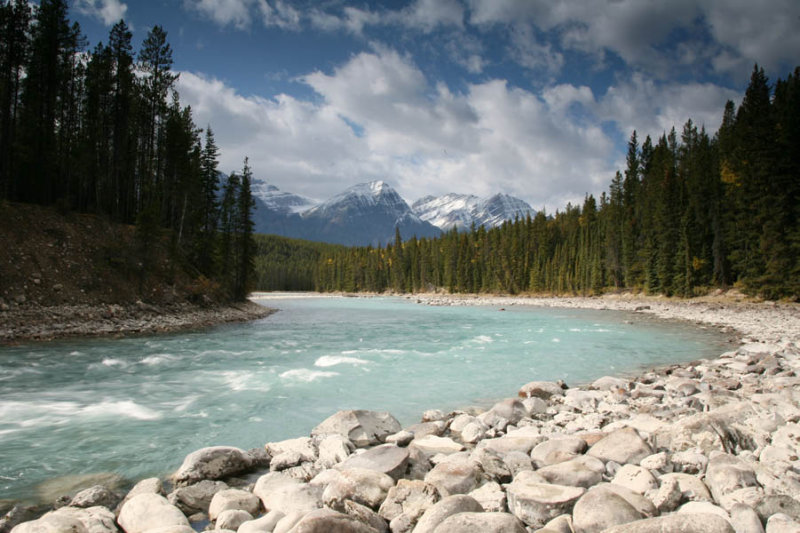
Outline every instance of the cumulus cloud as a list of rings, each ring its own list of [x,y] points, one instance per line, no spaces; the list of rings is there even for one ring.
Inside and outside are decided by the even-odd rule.
[[[580,202],[584,193],[603,190],[611,176],[614,145],[595,121],[575,117],[575,107],[591,107],[596,102],[589,87],[556,86],[541,96],[496,79],[469,85],[464,92],[452,92],[445,84],[430,82],[409,57],[384,47],[356,55],[331,72],[314,71],[301,79],[319,95],[311,102],[283,95],[270,99],[242,95],[219,80],[184,71],[178,82],[183,101],[191,105],[198,124],[211,123],[222,151],[221,168],[226,171],[239,168],[246,154],[257,175],[286,190],[324,199],[352,184],[373,179],[386,179],[411,201],[425,194],[460,192],[486,195],[501,191],[521,196],[536,207],[561,208],[567,201]]]
[[[100,20],[107,26],[111,26],[120,20],[124,18],[128,8],[126,4],[117,0],[80,0],[75,4],[75,8],[80,12],[85,15],[91,16]]]
[[[230,25],[240,29],[244,29],[249,27],[252,21],[251,12],[251,8],[255,4],[254,0],[184,0],[184,7],[192,9],[207,17],[221,26],[226,26]]]
[[[267,0],[258,0],[259,7],[265,27],[275,26],[283,29],[296,30],[300,29],[301,16],[299,11],[282,0],[275,0],[273,7]]]
[[[553,34],[555,41],[566,50],[576,50],[593,56],[602,64],[607,52],[614,53],[630,66],[665,78],[674,75],[674,69],[688,67],[704,68],[707,64],[717,72],[742,76],[755,61],[773,69],[786,65],[791,68],[800,54],[800,33],[795,29],[800,18],[800,3],[792,0],[772,0],[754,3],[747,0],[711,0],[699,3],[693,0],[676,0],[669,2],[643,2],[636,0],[552,2],[545,0],[468,0],[469,10],[468,22],[474,26],[508,25],[513,28],[528,25]]]
[[[660,83],[641,74],[634,74],[628,79],[611,87],[598,103],[596,109],[599,117],[616,122],[621,132],[627,136],[635,129],[641,138],[650,135],[654,140],[674,126],[679,133],[687,120],[691,118],[696,125],[705,127],[709,134],[715,133],[719,127],[725,103],[729,100],[737,101],[741,98],[741,94],[733,90],[710,83]]]

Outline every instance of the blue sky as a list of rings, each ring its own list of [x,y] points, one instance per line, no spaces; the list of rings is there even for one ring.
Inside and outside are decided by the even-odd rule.
[[[582,200],[585,192],[600,193],[624,162],[625,146],[631,131],[656,137],[674,125],[679,132],[688,117],[715,133],[726,100],[740,101],[755,61],[764,67],[772,80],[786,76],[800,61],[800,3],[795,0],[712,0],[704,1],[586,0],[559,2],[548,0],[403,0],[380,2],[336,0],[73,0],[72,13],[93,45],[106,39],[111,25],[122,16],[133,27],[136,50],[151,27],[159,23],[168,31],[182,102],[192,106],[198,126],[211,125],[221,150],[221,171],[240,169],[243,158],[248,155],[256,176],[285,190],[322,200],[356,183],[383,178],[411,202],[424,195],[455,192],[485,195],[502,192],[519,196],[538,208],[553,210]]]

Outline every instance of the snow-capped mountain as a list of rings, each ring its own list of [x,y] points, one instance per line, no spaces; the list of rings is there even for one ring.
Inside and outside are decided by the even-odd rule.
[[[251,186],[253,195],[262,201],[267,208],[274,211],[285,213],[300,213],[309,209],[315,206],[317,202],[305,197],[288,192],[280,191],[277,187],[259,179],[254,179]]]
[[[422,220],[427,221],[443,230],[448,231],[454,227],[460,230],[469,229],[473,223],[477,226],[493,227],[501,225],[504,221],[513,221],[516,217],[523,218],[528,215],[533,216],[535,212],[530,205],[518,198],[503,194],[497,194],[488,198],[482,198],[472,195],[451,193],[439,197],[427,196],[418,200],[412,205],[412,209]]]
[[[303,213],[301,217],[309,234],[306,238],[348,245],[379,245],[394,241],[396,227],[402,236],[405,240],[415,235],[419,237],[433,237],[440,234],[440,230],[431,224],[420,219],[392,187],[381,180],[356,185]]]

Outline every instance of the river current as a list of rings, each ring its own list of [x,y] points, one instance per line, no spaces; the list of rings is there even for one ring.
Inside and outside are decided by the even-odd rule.
[[[36,500],[42,497],[37,488],[46,479],[111,471],[131,481],[176,470],[185,455],[203,446],[231,445],[247,449],[275,440],[307,435],[314,426],[339,409],[359,408],[391,411],[404,425],[416,422],[426,408],[449,410],[472,405],[488,406],[495,400],[513,395],[527,381],[564,379],[568,384],[584,383],[606,374],[623,374],[659,365],[715,356],[726,350],[726,339],[716,331],[681,324],[667,323],[620,312],[553,309],[513,306],[502,312],[496,307],[430,307],[397,298],[288,297],[261,302],[281,311],[259,321],[168,335],[63,341],[0,348],[0,499]]]

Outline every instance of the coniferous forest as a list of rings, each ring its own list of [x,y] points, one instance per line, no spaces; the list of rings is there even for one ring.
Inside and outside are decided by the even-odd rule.
[[[39,6],[31,6],[27,0],[0,1],[0,200],[53,206],[64,212],[96,213],[123,224],[135,224],[142,251],[142,275],[147,275],[150,245],[166,239],[172,256],[233,299],[243,299],[251,286],[255,246],[253,239],[251,173],[246,161],[240,174],[231,175],[225,183],[219,183],[218,152],[211,126],[201,129],[194,124],[190,107],[182,107],[175,86],[177,75],[171,70],[173,59],[165,30],[156,24],[150,31],[137,54],[133,51],[131,31],[122,19],[110,31],[107,43],[98,43],[90,50],[78,24],[69,22],[67,0],[42,0]]]
[[[608,190],[598,198],[588,194],[580,206],[569,205],[551,215],[544,212],[490,230],[480,227],[462,232],[452,231],[439,238],[402,240],[400,235],[387,247],[342,249],[319,258],[315,286],[322,291],[385,291],[408,292],[438,290],[461,293],[533,293],[594,295],[610,290],[632,289],[649,293],[689,297],[716,288],[735,287],[766,298],[797,298],[800,293],[800,68],[772,85],[757,65],[738,110],[732,101],[725,106],[718,132],[714,137],[689,119],[680,132],[673,130],[656,139],[639,139],[635,131],[629,139],[625,171],[616,173]]]

